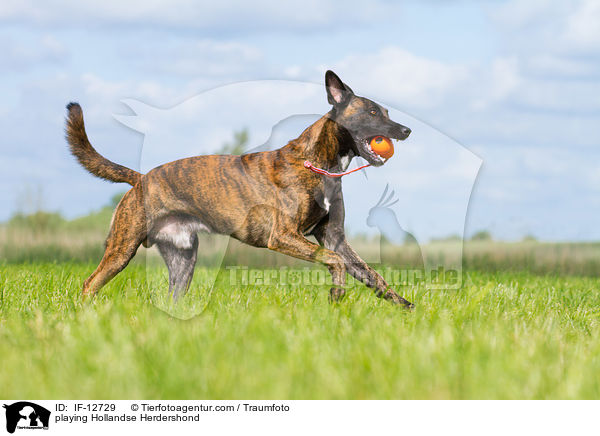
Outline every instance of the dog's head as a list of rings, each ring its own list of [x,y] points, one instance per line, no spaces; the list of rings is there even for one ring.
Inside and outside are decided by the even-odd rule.
[[[340,78],[332,71],[327,71],[325,77],[328,102],[333,105],[334,110],[332,111],[333,119],[350,134],[352,141],[349,152],[362,157],[373,166],[380,166],[384,164],[385,160],[371,150],[370,142],[373,137],[382,136],[400,140],[406,139],[411,132],[409,128],[393,121],[389,117],[387,109],[366,98],[355,95],[349,86],[342,82]]]

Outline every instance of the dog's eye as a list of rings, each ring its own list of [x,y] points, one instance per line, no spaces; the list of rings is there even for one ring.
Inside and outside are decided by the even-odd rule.
[[[377,115],[377,111],[374,109],[373,109],[369,111],[370,115],[374,116]]]

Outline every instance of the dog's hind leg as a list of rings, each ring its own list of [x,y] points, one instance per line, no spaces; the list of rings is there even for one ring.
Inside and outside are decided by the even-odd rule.
[[[142,199],[142,191],[139,185],[127,192],[117,207],[106,242],[106,249],[100,264],[84,283],[82,291],[83,295],[93,295],[103,286],[122,270],[126,267],[135,254],[139,246],[147,237],[145,211]]]
[[[169,273],[169,291],[175,301],[186,293],[191,283],[197,258],[198,243],[198,239],[197,235],[193,235],[192,248],[179,248],[169,242],[161,242],[157,244],[159,251],[167,266]]]

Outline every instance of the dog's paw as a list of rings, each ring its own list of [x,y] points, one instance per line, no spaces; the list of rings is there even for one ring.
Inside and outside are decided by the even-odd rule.
[[[383,298],[393,303],[409,310],[413,310],[415,307],[415,305],[399,295],[394,291],[390,289],[384,294]]]
[[[330,289],[330,293],[329,298],[330,303],[336,303],[341,302],[344,297],[346,293],[346,292],[343,288],[333,287]]]

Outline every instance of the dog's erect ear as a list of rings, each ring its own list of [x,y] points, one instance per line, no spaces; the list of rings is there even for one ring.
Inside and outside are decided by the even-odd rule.
[[[335,106],[343,105],[347,103],[354,94],[350,87],[343,83],[339,77],[332,71],[328,70],[325,75],[325,83],[327,92],[328,102]]]

